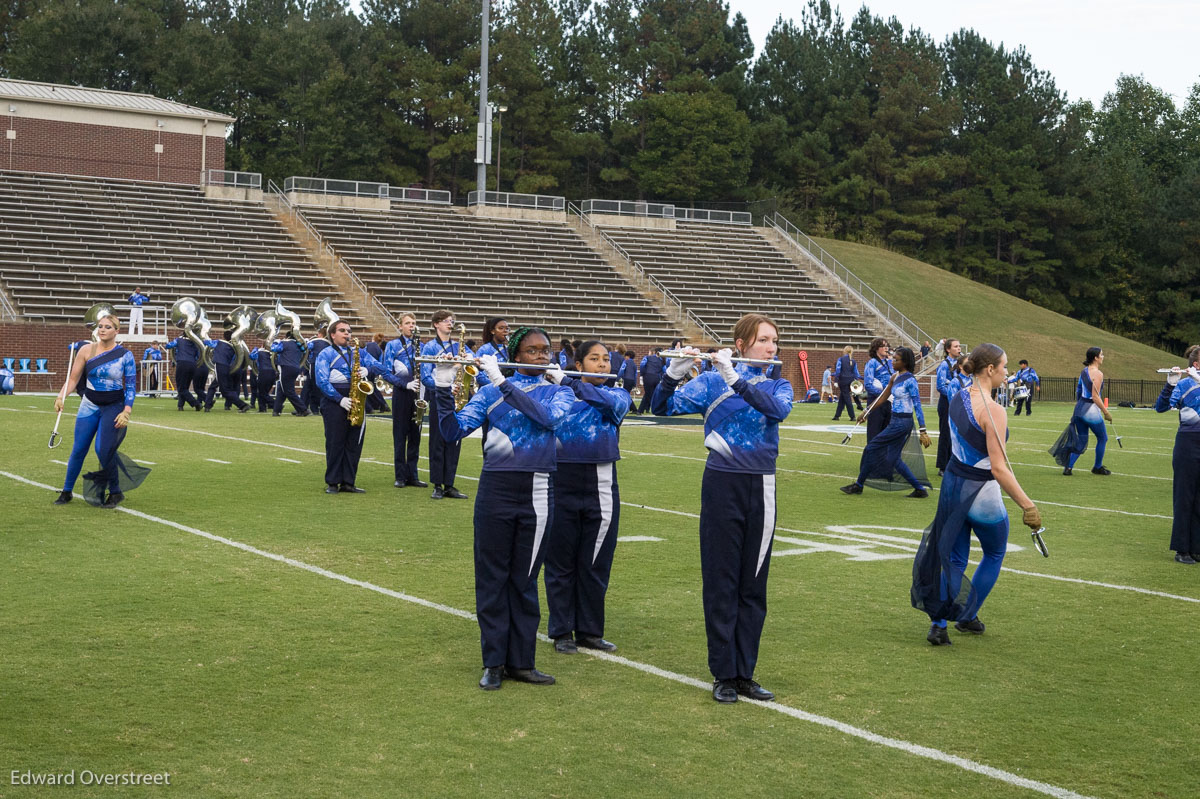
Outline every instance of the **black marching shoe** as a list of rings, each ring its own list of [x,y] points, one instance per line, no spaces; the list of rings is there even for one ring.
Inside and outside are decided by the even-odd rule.
[[[246,413],[251,410],[251,407],[247,405],[243,405],[237,409],[239,413]]]
[[[551,685],[555,683],[554,677],[535,668],[525,669],[517,669],[506,666],[504,668],[504,678],[537,685]]]
[[[578,647],[570,634],[554,639],[554,645],[555,651],[561,654],[574,654],[578,652]]]
[[[499,690],[502,685],[502,667],[485,667],[483,675],[479,682],[479,686],[482,690],[489,691]]]
[[[327,494],[335,494],[339,493],[339,487],[335,485],[328,485],[324,492]]]
[[[978,617],[966,622],[955,622],[955,629],[960,632],[978,635],[983,634],[985,630],[985,626]]]
[[[339,489],[340,492],[345,493],[352,493],[357,494],[366,493],[365,490],[357,487],[352,484],[342,484]]]
[[[431,494],[431,498],[437,500],[443,499],[444,495],[443,488],[439,485],[435,485],[433,492]]]
[[[712,694],[714,700],[720,703],[734,703],[738,701],[738,693],[736,685],[737,681],[733,679],[728,679],[724,680],[716,680],[713,687]]]
[[[863,493],[863,487],[855,483],[840,487],[839,490],[848,495],[858,495]]]
[[[576,644],[580,647],[609,652],[615,651],[617,649],[616,645],[606,640],[599,636],[585,635],[578,635],[576,638]]]
[[[445,497],[456,499],[467,499],[468,495],[462,492],[453,486],[449,486],[444,489],[443,493]]]
[[[1070,476],[1074,473],[1071,467],[1065,467],[1063,470],[1062,474],[1066,476]]]
[[[210,412],[212,410],[212,406],[208,405],[207,405],[203,407],[203,411],[206,413]]]
[[[932,624],[926,639],[932,646],[951,645],[952,643],[948,635],[948,628]]]
[[[416,487],[421,488],[428,487],[428,483],[415,478],[405,481],[404,485],[412,487]]]
[[[124,494],[120,492],[115,492],[111,494],[110,492],[100,507],[108,509],[115,509],[124,499]]]
[[[272,411],[272,415],[273,417],[277,417],[281,415],[281,412],[277,411]]]
[[[776,697],[773,693],[764,688],[755,681],[751,679],[738,678],[736,681],[736,690],[739,695],[751,699],[761,701],[771,701]]]
[[[928,491],[922,488],[918,488],[911,492],[907,497],[912,498],[926,498],[929,496]]]
[[[58,497],[53,504],[58,505],[62,505],[71,502],[73,498],[73,492],[64,490],[60,492]]]
[[[1110,475],[1111,471],[1105,467],[1101,466],[1099,467],[1095,467],[1091,470],[1093,474],[1100,475]]]
[[[397,488],[401,488],[405,487],[406,483],[405,482],[400,480],[396,480],[395,482],[394,480],[393,486]]]
[[[192,407],[194,411],[199,412],[202,410],[205,410],[203,406],[204,405],[198,404]]]
[[[1193,565],[1197,562],[1194,556],[1185,552],[1177,552],[1174,557],[1175,561],[1182,564]],[[57,500],[55,504],[60,504]],[[68,492],[64,492],[65,495]],[[69,494],[68,496],[68,502],[69,500]]]

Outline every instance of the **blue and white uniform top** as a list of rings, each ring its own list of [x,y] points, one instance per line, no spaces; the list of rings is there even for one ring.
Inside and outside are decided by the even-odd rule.
[[[951,448],[954,458],[967,467],[989,472],[987,479],[991,479],[990,471],[992,466],[988,450],[986,435],[976,420],[969,390],[962,390],[951,399],[950,416]]]
[[[316,361],[320,354],[327,348],[331,346],[330,342],[325,337],[316,337],[307,341],[306,346],[308,354],[308,366],[310,371],[314,370]]]
[[[921,428],[925,428],[925,421],[921,404],[921,398],[919,384],[912,372],[907,372],[896,379],[891,391],[893,416],[915,414]]]
[[[1185,374],[1175,387],[1166,386],[1155,403],[1155,410],[1160,413],[1173,409],[1179,409],[1179,432],[1200,433],[1200,382]],[[1167,389],[1171,389],[1168,397]]]
[[[418,353],[418,343],[415,338],[408,338],[401,336],[388,342],[383,351],[382,362],[385,366],[390,368],[392,374],[406,383],[416,378],[418,373],[417,366],[415,359]]]
[[[129,296],[128,304],[139,307],[150,301],[149,296],[135,292]]]
[[[709,452],[706,467],[725,472],[768,475],[775,473],[779,439],[778,426],[790,413],[794,396],[791,384],[785,379],[768,379],[761,367],[739,362],[734,367],[741,379],[730,388],[717,371],[704,373],[677,389],[678,383],[665,374],[652,399],[652,413],[663,416],[704,413],[705,445]]]
[[[948,400],[952,398],[960,389],[953,367],[955,362],[954,359],[947,358],[943,360],[936,370],[936,384],[938,393]]]
[[[882,393],[895,370],[890,359],[881,359],[876,357],[869,360],[865,367],[863,379],[868,396],[875,397]]]
[[[506,348],[497,348],[493,343],[489,342],[479,347],[475,354],[478,358],[487,355],[492,355],[496,357],[498,361],[503,362],[508,361],[508,353]],[[475,379],[477,387],[481,387],[490,384],[490,380],[484,372],[480,370]]]
[[[473,357],[473,352],[458,341],[451,340],[444,342],[440,340],[435,336],[424,344],[421,349],[421,357],[435,358],[445,354],[454,357],[458,357],[461,351],[462,357]],[[435,392],[437,388],[433,376],[433,364],[426,363],[421,365],[421,381],[430,392]]]
[[[1077,382],[1076,396],[1077,400],[1093,401],[1093,392],[1092,379],[1089,373],[1088,367],[1084,367]],[[1101,381],[1101,390],[1103,385],[1103,381]]]
[[[561,383],[573,392],[575,398],[565,422],[556,429],[558,462],[592,464],[609,463],[620,459],[619,446],[619,429],[633,402],[629,394],[624,388],[593,385],[582,380],[567,377]]]
[[[1019,370],[1013,375],[1008,378],[1007,383],[1023,382],[1027,385],[1036,385],[1040,386],[1040,379],[1035,370],[1031,367],[1026,367]]]
[[[132,407],[135,398],[137,377],[136,363],[133,354],[120,345],[111,350],[89,358],[84,367],[86,381],[85,396],[87,402],[95,406],[123,400],[123,405]]]
[[[271,372],[275,369],[271,361],[271,354],[270,350],[256,346],[250,353],[250,358],[256,366],[259,372]]]
[[[299,368],[302,357],[302,352],[301,345],[293,339],[286,339],[273,342],[271,346],[271,351],[279,356],[276,361],[280,367]]]
[[[236,357],[236,351],[230,342],[222,340],[218,340],[214,349],[213,356],[214,365],[227,367],[231,366]]]
[[[162,351],[154,347],[150,347],[143,351],[143,360],[155,361],[159,361],[163,359],[164,355]]]
[[[488,430],[484,445],[483,471],[498,471],[547,473],[556,471],[556,430],[566,420],[575,399],[571,389],[548,382],[541,375],[531,376],[516,373],[498,385],[488,384],[476,392],[460,412],[450,412],[454,405],[449,387],[437,388],[439,399],[437,404],[441,434],[448,441],[457,441],[479,428],[486,419]]]
[[[833,376],[836,381],[840,383],[849,382],[862,379],[858,365],[849,355],[844,354],[838,358],[835,365]]]
[[[199,360],[199,352],[195,344],[188,338],[184,336],[180,336],[164,345],[164,349],[176,349],[176,362],[194,363]],[[203,344],[210,348],[214,348],[216,344],[215,340],[205,339]]]
[[[357,375],[351,375],[351,369],[354,347],[350,346],[343,348],[330,344],[321,351],[314,365],[314,377],[316,384],[323,394],[336,402],[349,395],[351,378],[359,379]],[[396,377],[363,348],[359,348],[360,366],[383,376],[385,380],[394,385],[402,385],[402,381]]]
[[[1093,400],[1093,388],[1089,368],[1085,366],[1082,371],[1077,381],[1076,394],[1077,401],[1075,410],[1075,414],[1082,417],[1086,422],[1094,424],[1103,421],[1103,415]],[[1101,382],[1101,390],[1103,383],[1103,378]]]

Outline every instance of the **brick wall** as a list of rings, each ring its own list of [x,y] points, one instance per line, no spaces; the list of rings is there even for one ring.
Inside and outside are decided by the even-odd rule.
[[[202,137],[197,135],[38,119],[12,116],[7,123],[16,133],[16,139],[0,138],[0,165],[8,169],[150,181],[199,184],[202,170]],[[209,135],[204,162],[209,169],[223,169],[225,161],[225,141],[223,137]],[[161,155],[154,152],[157,143],[164,145]]]

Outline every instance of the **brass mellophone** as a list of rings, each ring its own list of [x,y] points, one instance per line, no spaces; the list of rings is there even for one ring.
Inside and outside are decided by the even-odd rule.
[[[443,357],[439,358],[418,357],[414,360],[419,363],[466,365],[478,366],[478,359],[473,357]],[[548,370],[557,368],[557,364],[530,364],[506,362],[498,362],[497,366],[502,369],[535,369]],[[618,379],[618,375],[609,373],[596,373],[561,370],[563,375],[570,377],[585,378]]]
[[[681,350],[664,350],[660,352],[660,356],[666,359],[697,359],[710,362],[715,361],[715,353],[707,353],[689,354],[685,353]],[[730,357],[732,363],[747,363],[765,365],[783,365],[781,360],[758,359],[739,357]]]

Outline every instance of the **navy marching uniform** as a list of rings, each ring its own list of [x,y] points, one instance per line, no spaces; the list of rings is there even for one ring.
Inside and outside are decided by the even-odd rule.
[[[257,367],[257,377],[252,379],[252,388],[257,398],[258,412],[262,413],[267,411],[269,406],[273,406],[273,401],[270,395],[271,390],[277,379],[277,371],[272,361],[272,354],[269,350],[262,348],[256,348],[251,354]]]
[[[488,689],[499,688],[498,668],[524,673],[534,669],[537,630],[540,622],[537,581],[544,554],[544,537],[554,510],[553,474],[556,467],[554,430],[566,419],[574,400],[572,391],[545,381],[543,377],[518,374],[483,387],[457,414],[449,386],[437,386],[433,405],[443,441],[456,443],[488,420],[489,428],[474,511],[474,546],[476,613],[481,633],[482,657]],[[531,681],[553,682],[553,678],[533,672]],[[426,344],[427,350],[443,346],[435,340]]]
[[[609,387],[616,387],[621,379],[620,375],[626,360],[625,356],[617,350],[609,350],[610,368],[610,372],[619,376],[609,380],[603,384]]]
[[[306,379],[301,391],[300,400],[308,413],[315,413],[320,412],[321,399],[322,393],[315,381],[315,366],[317,358],[324,349],[331,345],[325,337],[318,337],[307,341],[308,359],[308,367],[306,373]]]
[[[296,393],[295,382],[300,373],[300,366],[303,351],[296,341],[289,339],[274,342],[271,347],[278,369],[279,375],[272,415],[280,415],[285,398],[293,404],[295,415],[306,416],[310,413],[302,400]]]
[[[1014,416],[1019,415],[1024,402],[1026,416],[1031,415],[1035,386],[1040,390],[1040,379],[1033,367],[1027,366],[1025,368],[1019,369],[1015,375],[1008,379],[1008,384],[1023,383],[1029,390],[1028,395],[1017,399]]]
[[[354,486],[366,427],[366,421],[356,429],[349,424],[348,411],[341,403],[349,397],[351,380],[361,379],[358,374],[350,374],[354,348],[352,344],[343,349],[327,343],[313,367],[316,384],[321,394],[321,412],[324,422],[327,466],[325,476],[328,493],[336,493],[339,488],[343,491],[358,493],[362,491]],[[399,380],[360,347],[359,353],[360,367],[376,371],[395,386]]]
[[[652,351],[642,358],[639,365],[639,370],[642,374],[643,388],[643,396],[638,407],[638,413],[643,414],[650,410],[653,395],[662,378],[665,367],[664,359],[656,353]]]
[[[231,366],[236,357],[236,351],[230,342],[223,340],[217,340],[213,355],[217,375],[216,380],[208,392],[206,399],[206,408],[211,409],[215,403],[216,395],[218,391],[225,400],[225,410],[235,405],[242,414],[249,410],[249,406],[240,398],[237,383],[237,373],[231,371]]]
[[[393,394],[392,403],[393,457],[395,486],[426,487],[426,483],[420,481],[418,473],[419,452],[423,422],[414,424],[412,420],[415,405],[418,395],[407,388],[407,384],[419,378],[419,365],[415,361],[419,340],[401,336],[388,343],[384,350],[383,362],[400,381]]]
[[[430,481],[435,487],[435,497],[439,490],[454,498],[466,498],[454,486],[461,449],[461,441],[457,439],[449,440],[442,435],[440,424],[432,423],[430,429],[429,453],[430,469]],[[472,352],[458,341],[441,341],[436,335],[423,345],[421,352],[422,357],[437,357],[444,354],[458,358],[461,346],[462,357],[472,357]],[[422,364],[421,378],[427,389],[426,395],[430,405],[429,412],[432,419],[440,419],[439,405],[441,401],[433,377],[433,364]],[[453,400],[449,406],[452,411],[455,406]]]
[[[776,512],[775,481],[779,424],[791,412],[794,393],[788,380],[767,378],[760,366],[741,363],[733,366],[738,380],[730,387],[719,371],[704,372],[681,388],[669,369],[653,394],[652,407],[655,415],[704,414],[705,444],[708,454],[702,485],[700,524],[700,548],[709,668],[718,685],[735,679],[742,685],[752,683],[767,609],[766,588]]]
[[[621,373],[619,373],[621,380],[622,386],[627,393],[631,393],[637,384],[638,372],[638,362],[632,357],[628,357],[624,359]]]
[[[193,395],[189,389],[195,380],[199,355],[196,345],[188,337],[180,336],[164,345],[165,349],[175,350],[175,383],[177,391],[177,406],[179,410],[183,409],[185,403],[198,410],[203,406],[202,400]]]
[[[939,435],[936,460],[936,467],[940,473],[944,471],[950,460],[952,450],[950,428],[950,400],[961,389],[954,370],[955,359],[946,357],[936,370],[936,385],[939,396],[937,410],[939,425]]]
[[[867,405],[868,411],[866,440],[869,441],[889,424],[891,416],[891,408],[889,403],[881,403],[871,411],[872,406],[882,393],[895,370],[891,360],[874,357],[869,360],[864,370],[864,383],[867,395]]]
[[[571,389],[575,397],[566,421],[557,428],[557,471],[554,478],[554,511],[545,566],[546,595],[549,608],[548,634],[553,640],[568,639],[573,635],[582,646],[610,651],[616,648],[604,640],[605,600],[618,534],[620,502],[616,463],[619,458],[619,428],[633,403],[626,389],[594,385],[575,378],[563,378],[560,385]],[[634,362],[626,358],[626,366]]]
[[[144,350],[142,357],[144,361],[158,362],[164,360],[164,353],[152,345]],[[148,383],[151,392],[157,391],[159,386],[159,370],[157,366],[152,364],[148,367],[149,371]]]
[[[854,380],[862,380],[857,364],[849,354],[843,354],[836,362],[833,376],[839,388],[838,404],[833,421],[839,420],[844,407],[848,414],[850,422],[854,422],[856,418],[852,403],[853,403],[851,384]]]
[[[1173,477],[1173,516],[1170,548],[1176,552],[1176,560],[1182,563],[1194,563],[1200,556],[1200,381],[1189,374],[1182,377],[1176,385],[1166,384],[1156,402],[1155,410],[1161,414],[1173,408],[1179,410],[1179,427],[1176,435],[1172,457]]]
[[[375,391],[367,397],[366,408],[368,412],[373,412],[386,413],[390,411],[387,401],[383,397],[382,392]],[[383,357],[384,349],[373,340],[363,345],[363,350],[368,353],[375,359],[380,362],[386,364]],[[374,380],[379,374],[372,372],[369,379]]]

